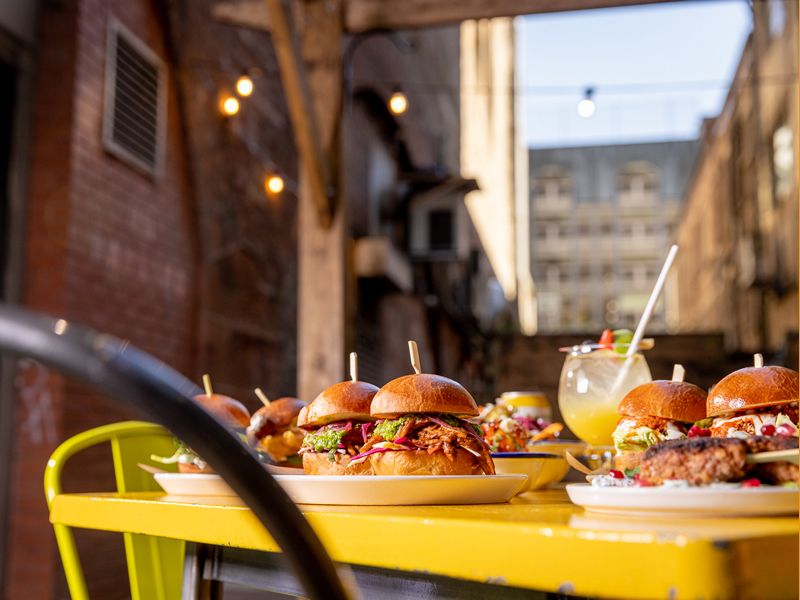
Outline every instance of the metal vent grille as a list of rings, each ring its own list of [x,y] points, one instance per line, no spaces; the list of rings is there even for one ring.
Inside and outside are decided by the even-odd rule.
[[[150,175],[159,175],[162,169],[163,135],[165,124],[164,104],[166,85],[166,70],[164,64],[154,52],[119,23],[111,21],[110,25],[106,77],[106,100],[104,120],[104,145],[109,152]]]

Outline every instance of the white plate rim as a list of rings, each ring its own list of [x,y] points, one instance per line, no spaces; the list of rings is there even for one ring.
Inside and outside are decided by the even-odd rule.
[[[731,517],[779,516],[797,514],[800,490],[775,486],[744,488],[708,487],[596,487],[586,483],[573,483],[566,486],[567,493],[572,503],[590,512],[609,514],[639,516],[669,516],[673,517],[694,516],[708,517],[712,516]],[[768,499],[771,504],[759,504],[758,498]]]

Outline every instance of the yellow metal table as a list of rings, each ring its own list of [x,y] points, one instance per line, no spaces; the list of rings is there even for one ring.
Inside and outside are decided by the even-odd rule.
[[[562,488],[521,495],[508,504],[469,506],[375,507],[331,506],[304,506],[303,511],[334,560],[390,574],[401,581],[406,576],[416,581],[428,577],[465,583],[495,584],[488,590],[495,594],[519,588],[592,597],[635,598],[792,598],[798,596],[798,518],[686,519],[646,519],[596,516],[572,505]],[[59,494],[52,503],[51,520],[75,527],[176,538],[219,549],[240,560],[234,549],[241,549],[255,556],[279,551],[251,512],[234,499],[167,496],[152,492],[121,494]]]

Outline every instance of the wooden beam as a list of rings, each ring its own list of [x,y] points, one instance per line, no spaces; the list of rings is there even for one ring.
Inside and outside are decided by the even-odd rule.
[[[669,0],[454,0],[345,0],[344,29],[348,34],[378,29],[399,29],[446,25],[466,20],[497,17],[628,6],[665,2]],[[253,28],[270,30],[271,26],[269,14],[264,8],[263,0],[226,0],[213,4],[212,14],[221,21]]]
[[[345,30],[354,33],[378,29],[405,29],[438,26],[458,23],[466,20],[545,13],[626,6],[664,2],[670,0],[347,0],[345,4]]]
[[[312,172],[307,163],[301,160],[298,226],[298,395],[309,402],[323,389],[344,379],[345,349],[347,330],[346,304],[347,260],[347,208],[341,186],[337,186],[336,208],[330,227],[324,228],[317,217],[310,179]],[[296,4],[303,12],[297,14],[297,23],[303,23],[298,35],[306,72],[311,111],[317,126],[318,140],[333,169],[337,167],[340,148],[340,128],[343,87],[342,60],[342,0],[315,0]]]
[[[240,1],[232,0],[234,1],[215,2],[211,8],[211,13],[214,18],[220,22],[236,26],[239,26],[268,31],[271,29],[271,19],[269,11],[262,0],[254,0]]]
[[[322,148],[322,139],[317,124],[317,116],[306,73],[306,68],[301,52],[301,46],[291,10],[287,0],[265,0],[271,20],[271,33],[286,98],[301,162],[305,171],[305,176],[318,211],[321,224],[326,228],[332,224],[333,206],[331,200],[335,192],[331,175],[332,169],[329,157]],[[339,44],[341,40],[337,38],[337,54],[340,53]],[[308,23],[304,29],[308,31]]]

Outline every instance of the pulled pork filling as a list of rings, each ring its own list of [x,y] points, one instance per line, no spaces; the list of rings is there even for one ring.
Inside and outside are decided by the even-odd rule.
[[[483,472],[492,476],[495,471],[488,446],[481,436],[480,428],[450,415],[435,415],[413,414],[394,419],[389,419],[377,422],[374,433],[361,448],[360,454],[353,458],[354,462],[364,460],[373,453],[389,451],[425,451],[430,454],[441,450],[451,461],[455,460],[457,449],[462,449],[472,454]]]

